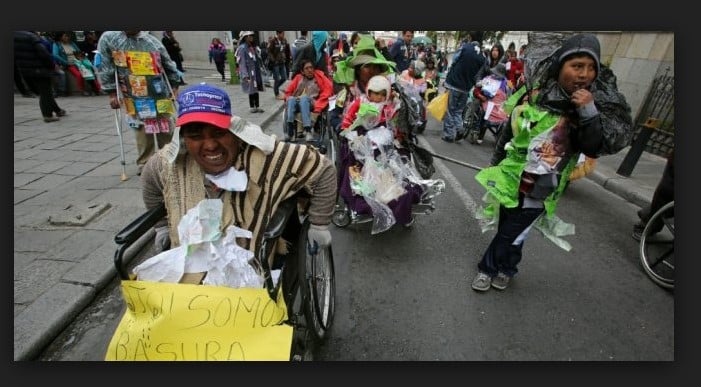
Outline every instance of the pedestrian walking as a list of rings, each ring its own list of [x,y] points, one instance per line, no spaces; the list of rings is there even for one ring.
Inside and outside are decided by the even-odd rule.
[[[220,38],[213,38],[208,50],[209,58],[209,63],[214,62],[217,70],[220,74],[222,79],[222,83],[226,81],[225,76],[225,66],[227,50],[225,45],[221,42]]]
[[[528,102],[514,108],[508,123],[501,132],[490,166],[476,174],[476,180],[488,191],[485,200],[488,205],[482,215],[498,225],[497,232],[477,265],[479,271],[472,281],[472,288],[477,291],[487,291],[491,287],[501,290],[505,289],[517,273],[525,239],[532,226],[538,228],[552,240],[560,242],[560,246],[569,249],[558,230],[567,230],[566,224],[554,216],[555,208],[581,153],[590,157],[616,153],[630,143],[633,131],[631,110],[623,95],[618,92],[614,74],[600,60],[600,43],[593,34],[577,34],[564,41],[554,52],[538,63],[526,65],[541,70],[541,74],[527,71],[527,83],[530,93]]]
[[[236,51],[236,57],[238,65],[239,76],[241,80],[242,91],[248,95],[250,111],[252,113],[261,113],[265,110],[260,107],[259,92],[264,90],[262,75],[261,71],[262,61],[258,53],[257,48],[254,42],[254,33],[251,31],[241,31],[239,37],[239,45]]]
[[[276,99],[280,100],[284,100],[284,96],[280,92],[280,87],[287,79],[287,63],[291,61],[290,47],[285,37],[284,31],[276,31],[276,35],[269,38],[267,46],[268,60],[270,64],[269,68],[272,72],[274,80],[273,87],[273,91]]]
[[[467,37],[467,42],[463,43],[461,47],[455,55],[445,80],[444,87],[449,93],[448,102],[448,107],[443,120],[443,133],[441,137],[442,141],[451,142],[458,141],[466,135],[466,131],[462,129],[463,117],[463,113],[466,108],[470,91],[478,80],[477,77],[485,62],[485,58],[476,51],[474,43],[480,44],[483,34],[481,31],[471,31]]]
[[[54,72],[55,65],[52,58],[52,54],[48,51],[36,33],[31,31],[14,31],[14,57],[15,63],[20,74],[27,83],[30,89],[39,91],[39,106],[44,122],[54,122],[59,120],[59,117],[66,116],[66,111],[59,107],[54,97],[51,83]]]

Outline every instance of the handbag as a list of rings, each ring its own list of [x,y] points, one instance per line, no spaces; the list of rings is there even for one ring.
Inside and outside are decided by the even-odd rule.
[[[435,97],[426,107],[427,111],[438,121],[442,121],[448,107],[448,102],[449,92],[445,92]]]

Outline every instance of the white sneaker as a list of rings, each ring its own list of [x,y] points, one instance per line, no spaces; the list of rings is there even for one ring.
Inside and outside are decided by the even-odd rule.
[[[312,133],[310,132],[306,132],[305,135],[305,141],[309,142],[314,140],[314,137]]]
[[[492,278],[491,286],[495,288],[495,289],[502,290],[506,289],[510,281],[511,277],[510,277],[503,273],[499,272],[496,276]]]
[[[473,279],[471,287],[475,290],[483,292],[489,290],[492,280],[490,276],[482,272],[478,272],[477,276]]]

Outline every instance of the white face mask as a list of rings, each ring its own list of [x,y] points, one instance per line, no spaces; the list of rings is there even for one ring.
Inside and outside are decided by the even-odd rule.
[[[205,174],[205,177],[208,179],[218,187],[228,191],[236,191],[240,192],[246,190],[248,179],[245,171],[239,171],[232,167],[217,175]]]

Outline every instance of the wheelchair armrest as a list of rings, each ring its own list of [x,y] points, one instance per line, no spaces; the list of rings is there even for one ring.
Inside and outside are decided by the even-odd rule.
[[[115,267],[121,278],[126,280],[130,278],[124,262],[124,255],[127,249],[151,228],[160,220],[167,215],[165,204],[163,203],[143,214],[119,232],[115,237],[115,241],[119,246],[115,253],[114,260]]]
[[[118,244],[130,244],[134,242],[145,233],[167,214],[165,204],[161,203],[160,205],[146,212],[123,229],[115,236],[115,242]]]
[[[297,199],[296,195],[294,195],[280,203],[276,211],[271,218],[263,234],[263,238],[266,240],[275,239],[282,235],[283,230],[284,230],[288,220],[294,212],[297,203]]]

